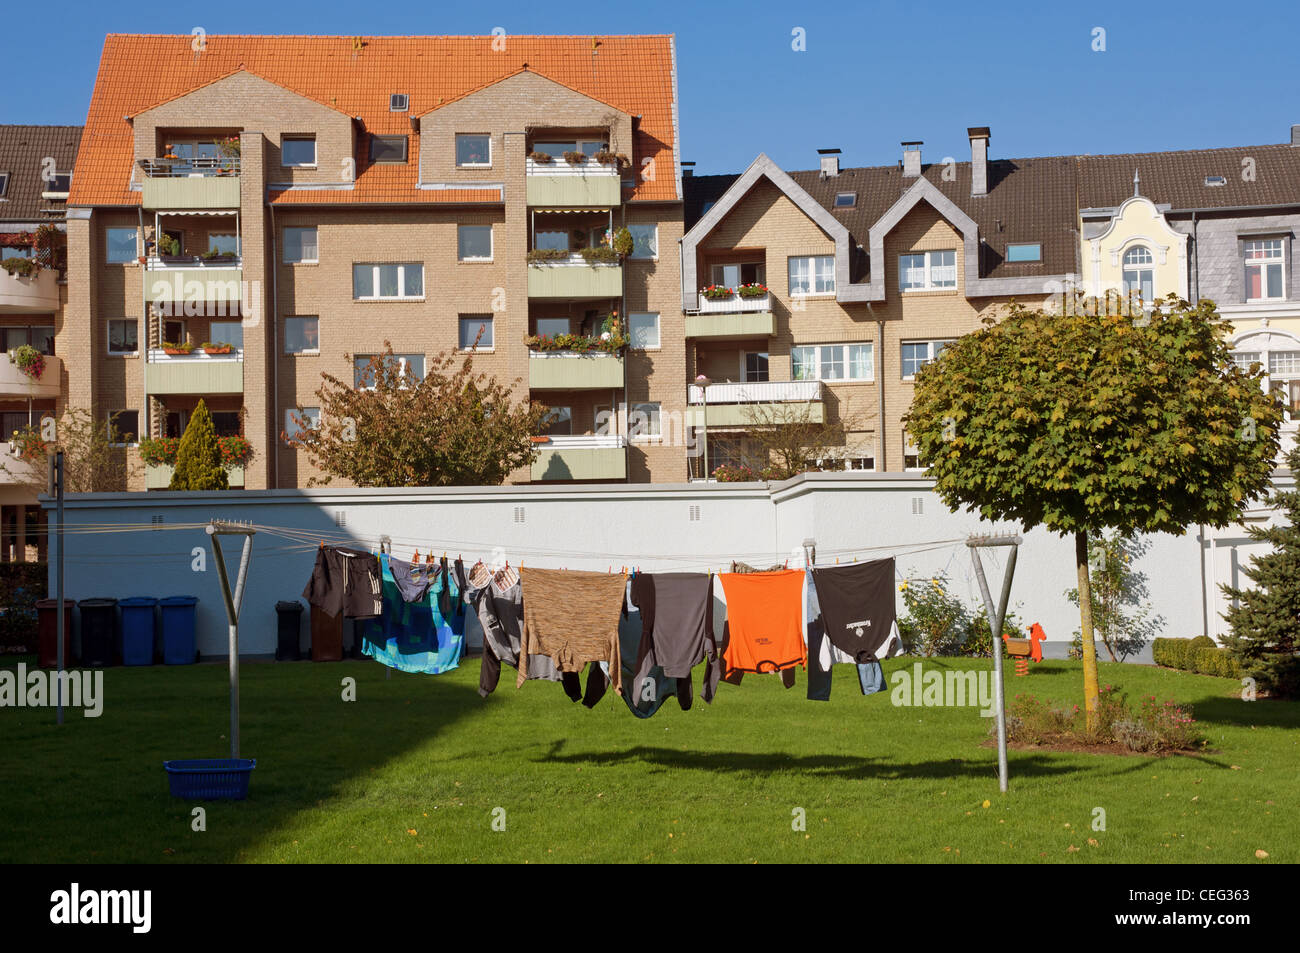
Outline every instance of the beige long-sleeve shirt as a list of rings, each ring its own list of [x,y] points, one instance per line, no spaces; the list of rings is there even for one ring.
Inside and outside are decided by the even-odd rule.
[[[621,671],[618,628],[626,587],[626,574],[525,568],[520,568],[524,621],[517,686],[521,686],[528,677],[528,658],[532,655],[548,655],[561,672],[578,672],[589,662],[608,661],[612,688],[621,694]]]

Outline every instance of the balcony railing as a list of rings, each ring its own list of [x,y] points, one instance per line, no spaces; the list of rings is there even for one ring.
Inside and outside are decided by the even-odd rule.
[[[626,446],[626,437],[619,435],[550,435],[545,437],[545,441],[539,437],[536,442],[540,449],[588,449],[621,448]]]
[[[699,298],[699,313],[739,313],[762,312],[771,311],[771,299],[769,293],[758,297],[743,297],[737,294],[724,298],[708,298],[701,294]]]
[[[619,173],[617,162],[599,163],[589,157],[583,163],[571,164],[561,157],[550,162],[537,162],[531,158],[526,158],[525,169],[527,175],[560,176],[604,176],[617,177]]]
[[[603,352],[543,351],[529,351],[529,386],[533,389],[621,389],[624,382],[624,359],[622,355]]]
[[[147,355],[146,372],[146,384],[151,394],[237,394],[243,392],[243,349],[234,349],[228,354],[208,354],[197,350],[188,354],[167,354],[163,348],[150,348]]]
[[[822,381],[818,380],[799,381],[731,382],[710,384],[707,389],[707,404],[763,403],[768,402],[818,401],[823,399]],[[690,385],[688,389],[688,402],[692,404],[704,403],[703,388],[697,385]]]
[[[558,435],[537,442],[538,456],[530,468],[532,481],[561,481],[624,480],[627,476],[626,438],[618,435]]]
[[[242,265],[242,257],[237,255],[229,255],[218,258],[205,258],[201,256],[187,255],[161,257],[152,256],[147,259],[146,268],[152,271],[203,269],[240,269]]]
[[[30,398],[41,398],[56,397],[60,395],[62,366],[61,359],[54,355],[45,355],[45,364],[39,378],[33,378],[15,364],[11,352],[7,357],[0,351],[0,396],[5,397]]]
[[[571,254],[568,258],[557,261],[533,262],[528,263],[528,287],[530,298],[611,298],[623,295],[621,264],[589,263],[578,254]]]
[[[147,177],[152,178],[231,176],[238,176],[240,172],[240,159],[237,155],[227,157],[201,157],[182,159],[169,159],[161,157],[140,159],[139,164]]]
[[[46,267],[32,276],[22,277],[0,268],[0,314],[13,314],[55,312],[60,308],[59,273]]]

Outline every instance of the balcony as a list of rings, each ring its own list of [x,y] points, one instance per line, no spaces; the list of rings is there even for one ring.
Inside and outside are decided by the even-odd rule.
[[[142,202],[145,209],[189,210],[228,209],[238,208],[240,203],[239,157],[220,158],[196,158],[181,160],[169,160],[164,158],[142,159],[139,164],[144,173],[142,184]]]
[[[47,480],[48,464],[46,459],[40,459],[33,461],[24,460],[16,456],[7,455],[7,447],[6,453],[0,473],[0,486],[38,487]]]
[[[535,482],[558,480],[587,481],[598,480],[623,480],[627,478],[626,438],[621,436],[548,436],[545,443],[538,443],[539,455],[531,466],[531,480]]]
[[[239,394],[243,392],[243,350],[236,350],[226,355],[213,355],[197,352],[185,355],[167,354],[162,348],[150,348],[146,365],[146,386],[150,394],[163,394],[182,395]]]
[[[45,355],[45,366],[39,379],[34,379],[21,370],[13,361],[11,355],[7,358],[0,358],[0,397],[15,398],[54,398],[60,395],[62,365],[59,357],[52,355]]]
[[[146,490],[166,490],[170,483],[174,470],[173,466],[166,464],[146,465]],[[235,466],[227,470],[228,481],[231,488],[243,488],[245,483],[244,468],[240,466]]]
[[[690,425],[703,426],[706,420],[709,427],[741,427],[758,423],[779,423],[785,415],[792,422],[822,423],[825,419],[823,383],[819,380],[804,381],[731,382],[712,384],[707,388],[708,412],[704,413],[702,388],[694,384],[688,387]],[[776,405],[791,404],[787,412],[773,406],[759,409],[761,405]],[[803,410],[798,404],[808,405],[806,419]]]
[[[621,203],[621,180],[616,164],[600,164],[588,158],[586,162],[572,165],[562,159],[547,163],[538,163],[527,157],[525,166],[526,176],[526,201],[529,206],[553,207],[557,206],[596,207],[611,207]]]
[[[59,310],[60,300],[57,270],[45,268],[30,277],[19,277],[0,268],[0,314],[51,313]]]
[[[146,291],[149,301],[161,307],[167,307],[175,305],[213,303],[239,306],[242,293],[242,261],[236,256],[206,260],[191,255],[173,258],[150,258],[147,263]]]
[[[528,291],[530,298],[549,298],[564,299],[621,297],[622,293],[622,266],[617,264],[589,264],[580,255],[574,254],[566,260],[528,264]]]
[[[529,388],[536,390],[557,389],[564,390],[621,389],[624,385],[624,356],[598,352],[579,353],[570,351],[551,351],[547,352],[531,351],[529,357]]]

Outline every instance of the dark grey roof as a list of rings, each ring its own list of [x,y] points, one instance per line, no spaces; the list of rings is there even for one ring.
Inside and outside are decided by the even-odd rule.
[[[55,171],[59,173],[72,173],[82,131],[82,126],[0,125],[0,173],[9,173],[4,197],[0,197],[0,222],[33,223],[62,220],[64,202],[41,199],[41,193],[48,190],[48,184],[40,178],[46,158],[53,158]]]
[[[1134,194],[1134,170],[1139,174],[1139,192],[1159,205],[1168,204],[1172,210],[1300,205],[1300,148],[1285,143],[1217,149],[1076,157],[1079,170],[1079,209],[1115,207]],[[1206,186],[1206,176],[1222,176],[1225,184]]]

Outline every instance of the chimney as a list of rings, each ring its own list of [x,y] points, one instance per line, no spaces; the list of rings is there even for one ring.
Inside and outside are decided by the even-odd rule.
[[[903,178],[915,178],[921,176],[921,151],[922,141],[906,141],[901,143],[903,150]]]
[[[1293,124],[1291,127],[1291,146],[1300,146],[1300,125]]]
[[[817,149],[820,159],[820,170],[822,178],[831,177],[835,177],[839,175],[839,157],[841,150],[837,148]]]
[[[988,188],[988,145],[990,137],[990,127],[970,127],[968,131],[971,150],[971,172],[972,176],[971,189],[971,196],[983,196],[987,194]]]
[[[689,177],[693,177],[694,166],[697,164],[693,161],[683,161],[681,164],[681,174],[683,178]]]

